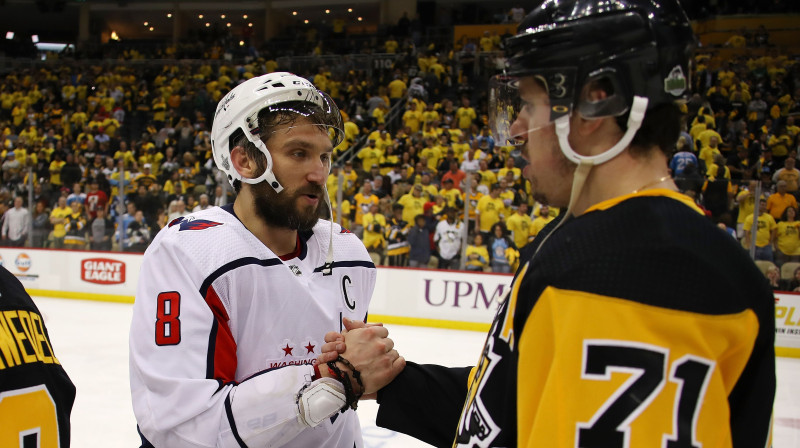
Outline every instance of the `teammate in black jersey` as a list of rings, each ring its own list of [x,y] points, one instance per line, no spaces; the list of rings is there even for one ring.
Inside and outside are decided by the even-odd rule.
[[[523,255],[509,294],[501,303],[478,364],[470,370],[408,363],[404,372],[378,393],[380,426],[404,432],[436,446],[479,447],[691,447],[708,446],[769,447],[775,383],[773,294],[745,251],[704,217],[690,198],[679,194],[667,168],[667,157],[681,132],[678,102],[689,94],[691,52],[695,41],[690,24],[677,0],[551,0],[539,2],[520,25],[518,34],[506,40],[507,71],[491,80],[489,106],[495,139],[518,145],[528,165],[523,170],[538,201],[568,210],[547,226]],[[347,345],[366,335],[361,331],[344,335]],[[329,334],[325,340],[336,341],[340,336]]]
[[[70,413],[74,402],[76,390],[55,354],[40,312],[18,279],[0,265],[0,447],[70,447]]]

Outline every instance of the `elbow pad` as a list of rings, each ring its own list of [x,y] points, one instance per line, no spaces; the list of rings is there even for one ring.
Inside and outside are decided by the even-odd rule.
[[[302,388],[298,395],[297,402],[300,420],[307,426],[314,427],[340,410],[347,404],[344,387],[339,381],[331,378],[321,378]]]

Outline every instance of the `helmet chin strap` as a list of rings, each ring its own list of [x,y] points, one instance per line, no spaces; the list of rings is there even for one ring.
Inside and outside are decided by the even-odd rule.
[[[536,250],[536,254],[552,234],[572,215],[574,216],[574,208],[578,198],[581,194],[586,180],[593,166],[599,165],[614,158],[630,145],[644,118],[648,102],[647,98],[635,96],[631,108],[626,131],[622,138],[613,146],[601,154],[590,156],[580,155],[573,150],[567,139],[570,131],[569,114],[556,120],[556,132],[561,150],[567,159],[578,165],[573,176],[573,181],[568,208],[563,217],[552,231],[548,234]]]
[[[626,132],[616,144],[602,153],[592,156],[587,156],[576,153],[572,148],[568,140],[570,129],[570,116],[566,115],[556,120],[555,125],[560,148],[567,159],[578,165],[574,175],[569,204],[566,215],[573,214],[574,206],[583,189],[584,184],[592,167],[607,162],[620,154],[624,149],[628,147],[639,129],[646,113],[648,102],[648,98],[635,96],[628,119]]]
[[[334,218],[333,211],[327,188],[327,182],[323,185],[324,199],[330,214],[330,226],[328,246],[325,263],[322,270],[323,276],[332,275],[332,267],[334,259],[333,254],[333,236],[334,228],[333,224]]]
[[[267,160],[267,166],[264,172],[259,177],[251,179],[252,178],[245,178],[240,175],[240,179],[243,183],[252,184],[256,184],[266,180],[276,193],[282,192],[284,188],[277,180],[272,170],[273,162],[269,151],[261,139],[256,136],[255,140],[250,140],[265,156]]]

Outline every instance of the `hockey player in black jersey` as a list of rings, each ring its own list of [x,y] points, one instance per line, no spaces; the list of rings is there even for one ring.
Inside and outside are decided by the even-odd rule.
[[[436,446],[472,447],[769,447],[775,386],[773,294],[745,251],[703,215],[691,199],[679,193],[667,169],[667,156],[679,137],[681,113],[677,104],[689,94],[691,50],[695,41],[691,27],[677,0],[551,0],[539,2],[519,26],[519,33],[506,41],[507,70],[490,82],[489,107],[495,140],[515,143],[528,163],[523,170],[538,201],[568,210],[545,228],[523,254],[510,291],[500,305],[478,364],[469,370],[408,363],[404,371],[379,393],[378,425],[411,435]],[[346,345],[362,340],[367,333],[350,330],[344,337]],[[327,349],[343,337],[329,333]]]
[[[0,265],[0,447],[57,447],[68,448],[70,443],[70,414],[74,402],[76,390],[55,354],[40,312],[18,279]]]

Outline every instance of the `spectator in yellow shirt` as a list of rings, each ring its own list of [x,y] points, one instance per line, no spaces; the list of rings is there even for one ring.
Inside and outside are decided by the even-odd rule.
[[[61,153],[57,152],[53,154],[53,159],[49,166],[50,178],[50,182],[53,190],[57,191],[62,186],[61,175],[61,171],[66,162],[62,160],[62,156]]]
[[[705,162],[706,170],[714,164],[714,155],[721,155],[718,144],[720,143],[717,137],[711,136],[708,146],[704,146],[701,150],[698,158]]]
[[[371,116],[375,124],[386,124],[385,118],[388,111],[388,108],[383,104],[378,104],[373,110]]]
[[[437,171],[439,162],[443,155],[438,145],[434,146],[432,145],[432,141],[426,139],[426,146],[419,154],[419,158],[425,158],[427,162],[427,168],[433,172]]]
[[[789,205],[784,212],[776,228],[774,245],[776,249],[774,253],[775,263],[780,266],[787,262],[795,262],[800,261],[800,221],[797,220],[797,209]]]
[[[726,47],[737,48],[743,48],[747,42],[745,37],[742,32],[740,32],[731,36],[724,44]]]
[[[421,187],[422,185],[423,196],[430,202],[434,201],[435,197],[439,195],[439,190],[437,186],[432,183],[432,175],[429,173],[421,170],[419,180]]]
[[[750,181],[747,188],[741,190],[736,197],[736,201],[738,204],[737,231],[737,237],[741,239],[744,237],[744,221],[748,215],[752,216],[755,204],[755,193],[757,184],[756,181]]]
[[[491,186],[489,194],[482,197],[478,202],[476,213],[476,221],[480,232],[484,234],[484,239],[488,239],[493,225],[501,220],[501,215],[505,208],[503,200],[499,197],[501,192],[501,186],[496,183]]]
[[[555,217],[551,215],[550,210],[550,206],[543,204],[539,208],[539,214],[537,218],[533,220],[532,224],[531,237],[535,237],[546,225],[552,221]]]
[[[443,180],[442,185],[443,188],[438,193],[446,199],[446,205],[451,207],[455,209],[460,212],[463,208],[463,196],[460,190],[454,187],[454,182],[452,178],[447,178]]]
[[[479,46],[482,52],[490,52],[494,50],[494,43],[492,38],[490,35],[489,31],[484,31],[483,35],[479,42]]]
[[[499,170],[497,174],[497,178],[501,179],[505,178],[508,172],[512,172],[514,182],[519,181],[521,177],[521,169],[516,167],[513,158],[508,158],[505,162],[505,166]]]
[[[509,232],[511,232],[511,238],[518,249],[520,249],[526,245],[531,239],[532,221],[528,213],[529,209],[528,204],[523,202],[517,208],[516,212],[506,219],[506,226]]]
[[[52,247],[58,249],[64,248],[64,238],[66,234],[65,224],[67,223],[67,219],[72,213],[72,209],[67,206],[65,195],[58,198],[58,205],[52,211],[50,215],[50,222],[53,226],[52,239]]]
[[[421,184],[415,184],[411,189],[411,191],[400,197],[397,202],[403,206],[402,219],[407,222],[414,222],[415,217],[420,214],[423,214],[424,210],[424,204],[428,201],[423,195],[423,188]]]
[[[772,151],[773,157],[779,160],[787,156],[789,149],[792,145],[793,139],[787,132],[785,126],[779,126],[776,132],[768,139],[768,146]]]
[[[483,237],[479,232],[473,238],[473,242],[466,247],[466,260],[465,269],[471,271],[483,271],[488,268],[490,259],[486,245],[484,244]]]
[[[385,216],[379,212],[379,207],[377,202],[369,204],[369,211],[363,215],[362,219],[363,229],[363,242],[376,266],[382,264],[386,245],[386,241],[384,235],[384,231],[387,225]]]
[[[795,197],[787,191],[787,182],[783,180],[779,180],[776,184],[776,192],[769,196],[766,203],[766,210],[775,220],[780,219],[787,207],[792,206],[797,208],[798,204]]]
[[[372,185],[370,181],[365,180],[360,192],[354,196],[355,215],[354,226],[354,233],[360,236],[363,234],[363,218],[364,214],[368,213],[372,204],[378,204],[379,199],[372,191]]]
[[[466,131],[470,129],[473,122],[477,117],[477,115],[474,108],[470,107],[470,100],[465,97],[462,100],[462,106],[457,109],[456,113],[458,128],[462,130],[462,131]]]
[[[438,111],[434,109],[434,103],[428,103],[424,112],[422,112],[422,120],[423,124],[430,124],[435,122],[440,119],[440,115]]]
[[[407,92],[407,85],[402,79],[400,75],[395,75],[394,79],[388,84],[389,95],[390,105],[393,106],[402,99],[404,98]]]
[[[704,130],[698,134],[697,139],[700,142],[701,148],[710,145],[711,138],[714,137],[717,139],[718,144],[722,142],[723,140],[721,136],[713,127],[708,127],[710,128]]]
[[[755,237],[755,259],[773,262],[774,260],[772,243],[775,239],[777,225],[772,215],[766,212],[767,208],[767,201],[763,200],[759,200],[759,208],[757,220],[757,229]],[[745,220],[744,228],[745,232],[744,246],[749,248],[751,243],[752,233],[753,215],[749,215]]]
[[[796,167],[796,159],[793,157],[787,157],[784,161],[784,167],[776,171],[773,177],[773,182],[777,182],[780,180],[786,181],[786,191],[796,196],[800,187],[800,171]]]
[[[376,140],[371,137],[368,141],[367,146],[363,147],[358,153],[356,157],[362,161],[362,169],[368,173],[373,165],[379,165],[383,152],[376,145]]]
[[[418,111],[415,107],[413,103],[408,103],[406,110],[403,114],[402,119],[404,127],[408,127],[412,134],[418,132],[420,128],[422,120],[422,113]]]

